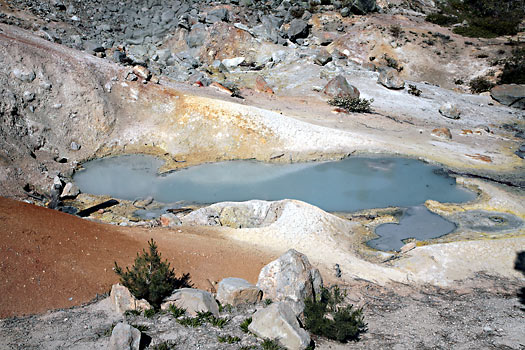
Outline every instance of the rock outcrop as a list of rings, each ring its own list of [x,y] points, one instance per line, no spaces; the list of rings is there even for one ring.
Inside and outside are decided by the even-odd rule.
[[[261,289],[245,280],[240,278],[225,278],[218,283],[217,299],[221,304],[234,306],[242,304],[254,304],[262,299],[262,293]]]
[[[188,314],[192,316],[196,316],[198,312],[210,312],[217,317],[219,316],[219,310],[218,305],[211,293],[203,290],[188,288],[183,288],[174,291],[171,296],[167,297],[161,305],[161,309],[164,310],[168,309],[171,304],[173,304],[180,308],[185,309]]]
[[[304,350],[310,343],[310,337],[307,331],[301,328],[294,312],[287,303],[278,302],[272,304],[267,307],[256,312],[252,317],[252,321],[248,328],[253,333],[260,337],[275,340],[290,350]]]
[[[318,269],[312,266],[305,255],[298,252],[295,250],[291,249],[276,260],[272,261],[261,270],[257,284],[264,294],[264,298],[268,298],[274,301],[281,301],[289,303],[295,314],[300,315],[304,309],[304,301],[309,298],[313,298],[320,293],[322,285],[322,278]]]
[[[490,94],[493,99],[504,105],[522,109],[525,109],[525,85],[511,84],[507,84],[503,85],[498,85],[491,89]]]

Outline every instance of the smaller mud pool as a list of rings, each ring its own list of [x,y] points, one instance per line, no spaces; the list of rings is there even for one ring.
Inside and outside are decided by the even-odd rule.
[[[130,200],[151,196],[160,202],[169,203],[180,201],[206,204],[227,201],[242,201],[254,199],[267,200],[295,199],[305,201],[326,211],[352,212],[356,210],[394,206],[407,207],[420,205],[429,199],[445,202],[464,202],[472,199],[476,196],[471,192],[456,186],[455,179],[445,174],[438,168],[417,160],[398,158],[374,158],[354,157],[332,162],[317,162],[286,164],[275,164],[252,161],[235,161],[204,164],[161,175],[156,173],[162,161],[150,156],[132,155],[95,160],[84,164],[85,170],[80,171],[75,175],[74,180],[83,192]]]
[[[372,248],[385,251],[392,250],[398,251],[404,244],[403,240],[410,238],[416,238],[419,240],[427,240],[439,237],[449,233],[456,229],[456,225],[440,216],[430,211],[425,206],[416,206],[405,209],[399,223],[388,223],[380,225],[375,229],[375,233],[380,237],[366,242]]]

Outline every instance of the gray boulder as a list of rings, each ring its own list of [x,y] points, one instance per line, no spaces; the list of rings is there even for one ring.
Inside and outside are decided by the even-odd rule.
[[[291,21],[291,22],[287,32],[288,38],[293,41],[294,41],[300,38],[304,38],[308,37],[309,33],[309,28],[307,22],[303,20],[299,19],[295,19]]]
[[[328,62],[332,61],[332,57],[331,54],[324,49],[322,49],[315,55],[314,59],[314,63],[319,65],[322,66],[326,65]]]
[[[114,328],[112,332],[108,347],[108,350],[139,350],[140,346],[141,336],[141,332],[137,329],[133,327],[128,324],[120,322]]]
[[[291,350],[303,350],[307,348],[310,343],[310,337],[307,331],[301,328],[294,312],[287,303],[276,302],[267,307],[256,312],[252,317],[252,321],[248,328],[253,333],[262,338],[266,338],[276,340],[282,345]]]
[[[305,255],[295,250],[291,249],[277,259],[271,262],[262,269],[259,275],[257,285],[263,292],[265,298],[269,298],[275,301],[284,301],[289,303],[297,316],[303,312],[305,299],[313,298],[320,293],[322,285],[322,278],[318,269],[312,266]]]
[[[262,293],[261,289],[245,280],[240,278],[225,278],[218,283],[217,300],[222,304],[235,306],[242,304],[254,304],[262,299]]]
[[[171,213],[165,213],[167,214],[162,214],[159,219],[160,219],[160,222],[163,227],[174,227],[182,225],[180,220],[175,214]]]
[[[13,71],[13,75],[18,79],[23,82],[32,82],[36,77],[34,71],[27,69],[14,69]]]
[[[323,94],[332,98],[359,98],[360,94],[359,90],[355,87],[351,85],[347,82],[346,78],[341,75],[338,75],[327,83],[327,85],[323,88],[322,92]]]
[[[451,119],[459,119],[461,114],[460,110],[458,109],[457,105],[448,102],[442,105],[441,105],[439,109],[439,113],[445,117]]]
[[[161,309],[164,310],[168,309],[171,304],[173,304],[180,308],[184,308],[189,315],[196,316],[198,311],[206,312],[210,312],[217,317],[219,316],[219,310],[218,305],[211,293],[202,290],[189,288],[184,288],[175,290],[171,296],[167,297],[161,305]]]
[[[378,83],[390,89],[403,89],[405,85],[404,80],[399,77],[398,71],[390,67],[385,67],[380,69],[380,73],[378,79]]]
[[[490,94],[493,99],[504,105],[522,109],[525,109],[525,85],[509,84],[499,85],[491,89]]]
[[[353,13],[359,15],[364,15],[368,13],[373,12],[378,10],[378,6],[377,5],[376,0],[352,0],[350,3],[349,10]]]

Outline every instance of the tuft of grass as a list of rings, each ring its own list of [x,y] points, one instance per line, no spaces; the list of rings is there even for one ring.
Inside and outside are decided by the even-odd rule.
[[[252,317],[248,317],[250,318],[246,318],[240,325],[241,330],[245,333],[248,333],[249,331],[249,329],[248,328],[252,321]]]
[[[266,298],[265,300],[264,298],[264,304],[267,306],[273,303],[273,302],[270,298]]]
[[[201,319],[194,317],[196,318],[190,317],[183,317],[185,318],[177,319],[177,321],[178,323],[186,327],[191,327],[195,328],[200,326],[204,323]]]
[[[177,318],[186,314],[186,309],[177,307],[175,304],[170,304],[167,311],[171,313],[173,317]]]
[[[177,320],[178,323],[184,326],[198,327],[206,323],[209,323],[216,327],[223,328],[230,320],[226,318],[218,318],[214,316],[211,312],[207,312],[199,311],[196,317],[185,317]]]
[[[133,316],[138,316],[142,313],[141,312],[140,310],[126,310],[124,314],[126,317]]]
[[[389,31],[391,35],[395,38],[400,38],[403,33],[403,31],[400,25],[398,24],[394,24],[389,27]]]
[[[218,336],[218,341],[221,343],[226,343],[231,344],[239,342],[241,340],[240,338],[236,336],[227,335],[225,336]]]
[[[363,113],[370,113],[371,109],[370,107],[374,100],[372,99],[368,100],[363,98],[339,98],[330,99],[327,103],[333,106],[339,107],[343,109],[348,112]]]
[[[158,311],[154,308],[152,308],[150,309],[144,310],[144,317],[149,318],[150,318],[154,317],[157,312]]]
[[[276,341],[269,339],[264,339],[261,345],[262,350],[284,350],[284,348],[279,345]]]
[[[116,323],[112,323],[109,327],[104,330],[103,335],[105,337],[110,337],[112,334],[113,330],[116,325]]]
[[[131,324],[131,326],[137,329],[141,332],[145,332],[149,330],[150,329],[149,326],[145,325],[133,324]]]
[[[344,295],[337,286],[331,289],[322,289],[321,295],[319,300],[306,299],[304,312],[305,320],[305,328],[314,334],[344,343],[350,340],[355,341],[359,340],[359,335],[367,330],[367,326],[364,321],[362,308],[353,309],[353,305],[340,306],[344,299]]]
[[[513,49],[511,56],[505,59],[503,68],[502,73],[499,77],[499,84],[525,84],[525,47]]]

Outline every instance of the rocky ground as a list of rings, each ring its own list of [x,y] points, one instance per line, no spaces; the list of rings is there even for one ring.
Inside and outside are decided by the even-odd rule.
[[[275,221],[241,230],[238,223],[256,220],[258,204],[220,204],[177,217],[184,225],[160,229],[161,221],[140,222],[133,215],[137,204],[123,201],[120,205],[94,213],[91,219],[130,227],[94,223],[43,208],[2,199],[0,205],[0,292],[0,317],[8,317],[79,305],[104,292],[117,280],[110,269],[114,260],[127,264],[152,236],[175,267],[191,273],[198,287],[205,289],[221,278],[234,275],[254,281],[261,266],[291,247],[303,251],[319,269],[328,284],[336,283],[348,287],[348,301],[364,307],[369,330],[360,342],[346,346],[365,349],[419,348],[440,349],[454,348],[523,349],[523,310],[515,296],[524,277],[513,269],[515,254],[525,247],[524,143],[525,122],[522,102],[508,89],[472,95],[467,82],[482,75],[495,82],[504,58],[524,35],[491,39],[465,38],[424,20],[424,14],[435,10],[433,1],[340,1],[138,1],[0,0],[0,195],[25,200],[41,206],[58,203],[58,195],[82,162],[97,157],[130,153],[153,154],[165,159],[164,171],[206,162],[234,159],[253,159],[278,162],[332,159],[358,154],[383,154],[413,157],[440,165],[479,195],[475,201],[456,205],[427,201],[426,207],[454,222],[459,227],[453,234],[428,242],[416,242],[403,253],[374,251],[364,245],[378,224],[397,220],[394,208],[333,215],[301,202],[287,201],[270,204]],[[119,319],[102,300],[85,306],[30,316],[8,318],[0,322],[1,348],[104,348],[109,340],[106,329]],[[139,316],[128,321],[148,325],[153,345],[172,335],[179,348],[239,348],[239,344],[227,345],[217,342],[217,336],[228,333],[243,338],[240,344],[248,346],[261,342],[239,330],[238,323],[256,309],[239,309],[227,314],[234,319],[222,330],[211,327],[184,329],[164,314],[153,321]],[[326,83],[341,75],[365,98],[373,100],[371,113],[345,113],[327,104]],[[65,202],[81,209],[106,199],[85,194]],[[316,338],[317,348],[336,349],[341,345]],[[341,279],[333,276],[335,263],[343,269]]]

